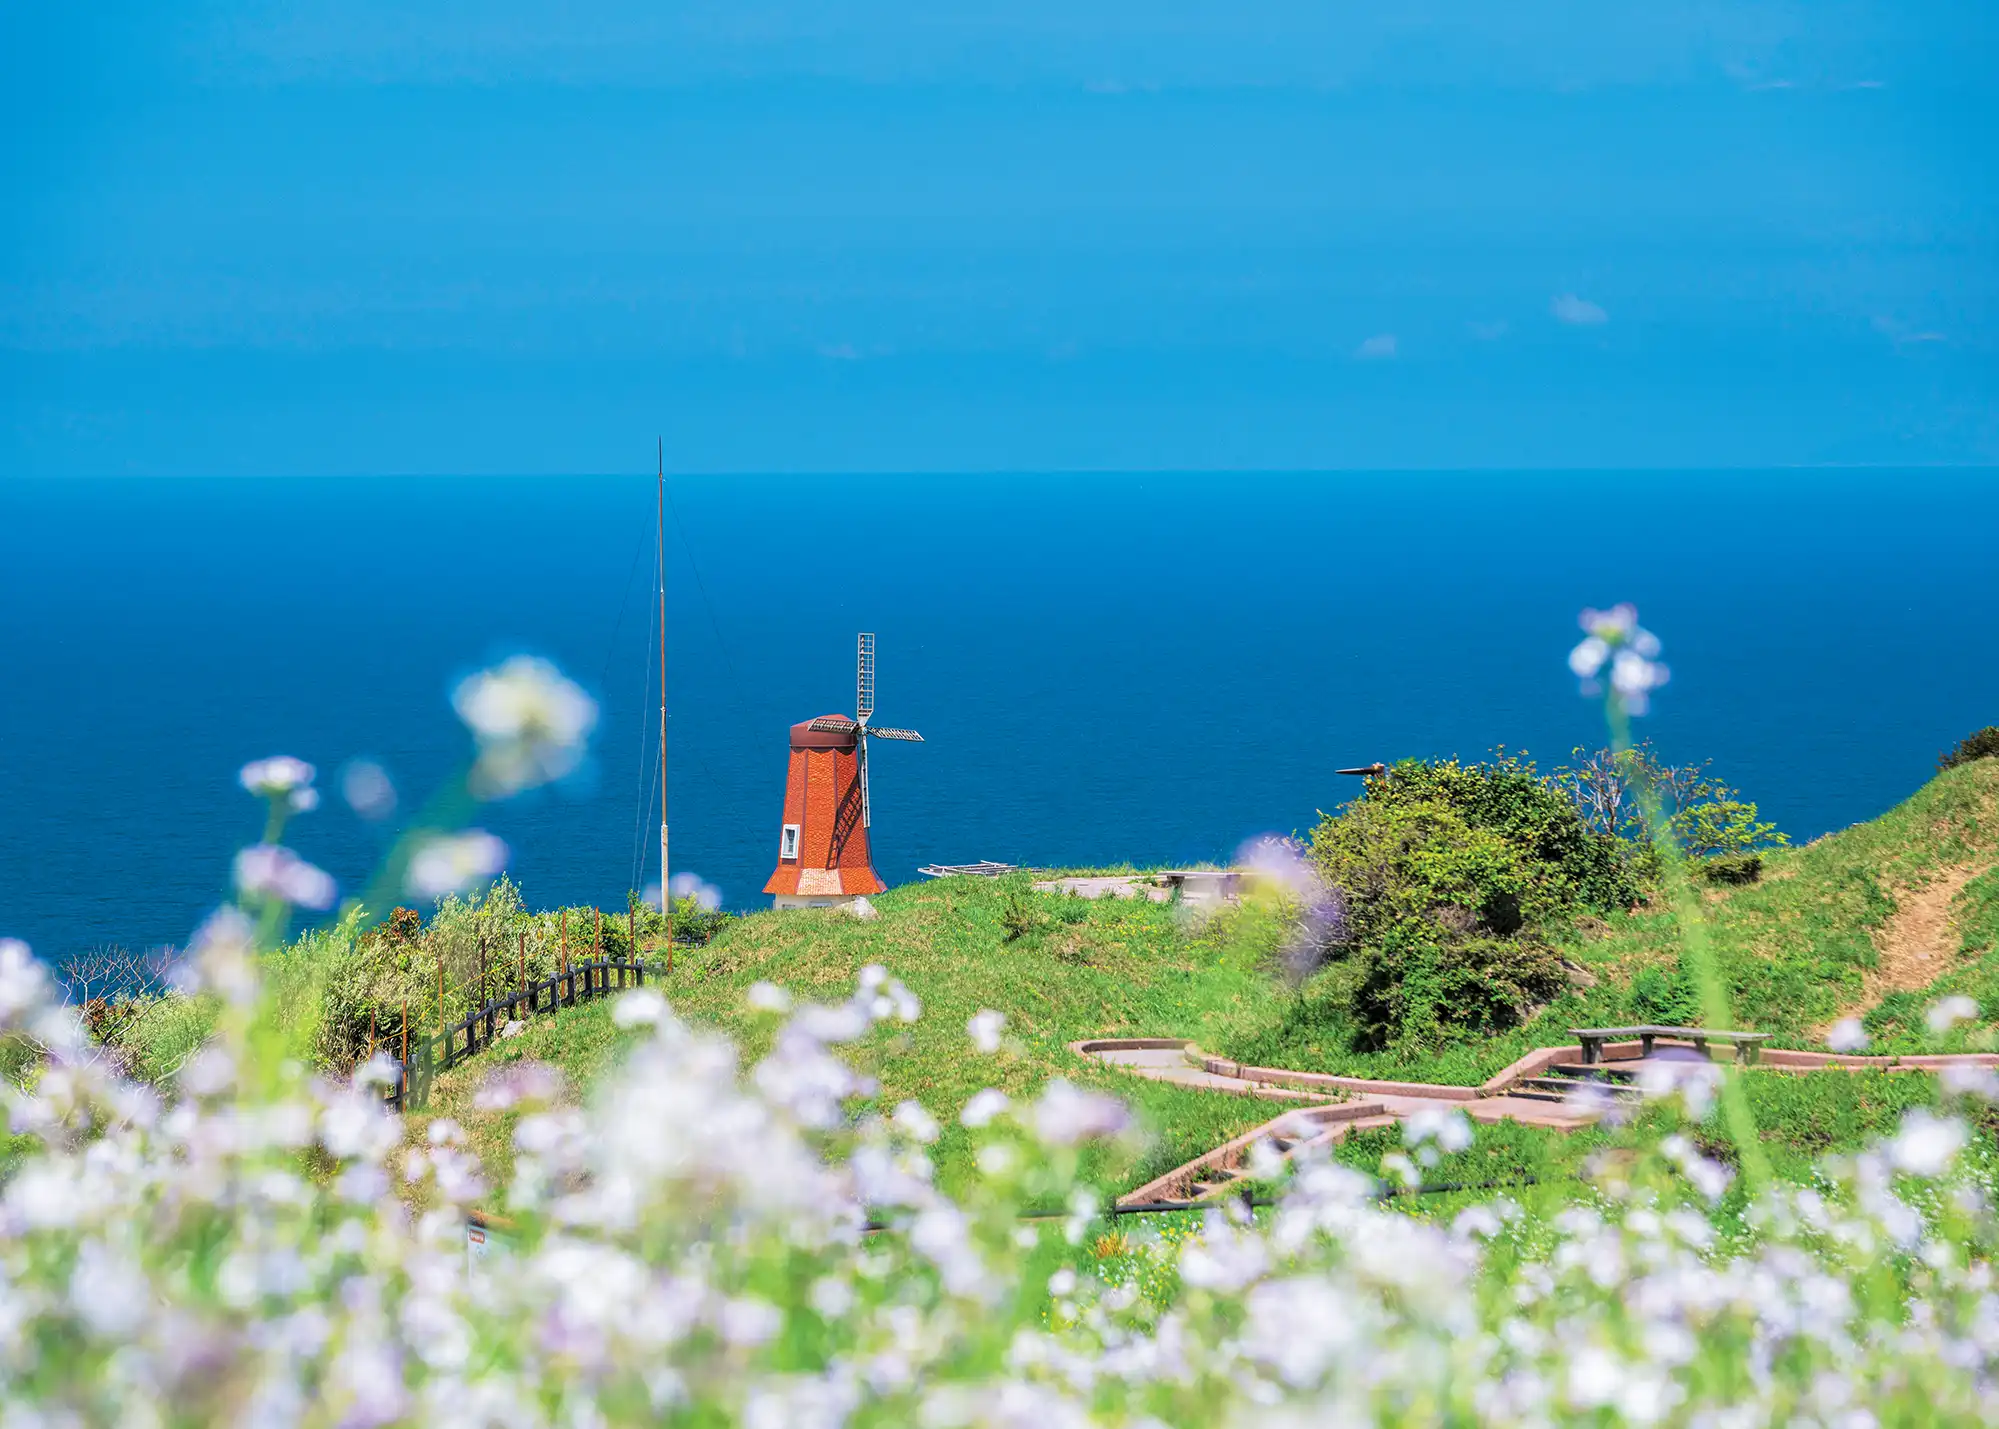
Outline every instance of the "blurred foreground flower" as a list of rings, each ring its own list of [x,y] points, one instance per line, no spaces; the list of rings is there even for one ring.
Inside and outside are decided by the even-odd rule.
[[[975,1014],[967,1023],[967,1031],[978,1051],[988,1055],[995,1053],[1000,1049],[1006,1022],[1005,1015],[987,1008]]]
[[[1275,893],[1289,917],[1289,926],[1279,948],[1279,958],[1293,983],[1301,984],[1351,938],[1346,901],[1340,889],[1327,882],[1296,840],[1272,834],[1246,841],[1238,850],[1234,863],[1252,876],[1247,881],[1246,896],[1253,899]]]
[[[498,875],[506,866],[510,852],[501,838],[475,828],[461,833],[435,836],[422,843],[410,859],[405,881],[407,891],[415,897],[434,900],[467,890]]]
[[[1976,1001],[1965,995],[1951,995],[1940,1000],[1927,1010],[1925,1020],[1929,1031],[1935,1035],[1943,1035],[1960,1023],[1976,1020],[1979,1015],[1979,1007]]]
[[[341,795],[358,816],[373,821],[383,819],[393,812],[397,802],[396,790],[388,775],[381,765],[370,760],[358,759],[348,764],[341,776]]]
[[[682,872],[673,875],[670,881],[671,894],[676,901],[692,899],[701,911],[713,912],[721,907],[722,891],[693,872]]]
[[[1050,1081],[1033,1109],[1033,1127],[1039,1138],[1050,1145],[1067,1146],[1085,1140],[1113,1137],[1124,1131],[1129,1125],[1129,1113],[1122,1103],[1112,1097],[1079,1089],[1065,1079],[1059,1077]]]
[[[244,765],[239,774],[240,781],[245,789],[254,794],[269,798],[287,797],[310,786],[316,774],[314,766],[291,756],[274,756]]]
[[[1869,1039],[1859,1018],[1849,1017],[1836,1022],[1828,1032],[1826,1044],[1832,1052],[1843,1054],[1862,1052],[1868,1045]]]
[[[304,860],[287,848],[270,844],[259,844],[238,852],[234,866],[234,880],[239,893],[248,897],[276,900],[288,904],[319,911],[331,907],[337,892],[336,883],[329,874]]]
[[[1602,693],[1601,675],[1606,663],[1609,667],[1612,697],[1628,715],[1643,715],[1649,710],[1649,692],[1669,682],[1669,668],[1655,659],[1662,648],[1658,637],[1638,624],[1635,606],[1625,602],[1605,611],[1587,607],[1578,619],[1586,636],[1569,654],[1569,666],[1582,683],[1583,693],[1594,696]]]
[[[10,1138],[0,1214],[0,1421],[19,1426],[504,1424],[510,1426],[1047,1426],[1421,1424],[1596,1426],[1612,1423],[1886,1425],[1989,1422],[1999,1370],[1999,1300],[1987,1251],[1996,1229],[1959,1120],[1913,1110],[1893,1139],[1826,1162],[1811,1185],[1770,1184],[1729,1205],[1730,1173],[1681,1134],[1617,1150],[1589,1189],[1533,1214],[1502,1200],[1441,1221],[1380,1206],[1375,1185],[1310,1138],[1294,1147],[1267,1211],[1217,1206],[1119,1236],[1065,1146],[1126,1124],[1117,1102],[1057,1080],[1016,1120],[1002,1092],[979,1091],[958,1115],[978,1149],[957,1201],[929,1155],[943,1128],[914,1101],[881,1115],[856,1102],[882,1089],[831,1054],[825,1034],[854,1038],[901,1014],[892,976],[872,967],[844,1004],[800,1007],[747,1075],[727,1039],[679,1020],[651,988],[621,998],[626,1059],[577,1106],[549,1067],[496,1067],[474,1093],[476,1109],[514,1116],[511,1179],[489,1187],[467,1132],[440,1115],[419,1135],[382,1104],[401,1069],[381,1055],[350,1081],[286,1066],[289,1048],[239,1019],[159,1089],[132,1084],[74,1040],[44,1038],[36,1076],[0,1079]],[[36,1036],[55,995],[20,943],[0,942],[0,1037]],[[1419,1155],[1459,1146],[1471,1126],[1454,1110],[1408,1130]],[[1259,1179],[1281,1172],[1267,1147],[1249,1162]],[[217,946],[249,928],[238,913],[216,928]]]
[[[483,798],[501,798],[566,777],[580,765],[599,714],[595,702],[547,660],[516,655],[495,668],[466,678],[453,693],[453,706],[478,741],[479,755],[472,774],[473,792]]]

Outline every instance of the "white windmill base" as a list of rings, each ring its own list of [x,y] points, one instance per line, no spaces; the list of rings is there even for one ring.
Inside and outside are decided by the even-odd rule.
[[[774,908],[778,910],[809,908],[838,908],[864,920],[876,916],[873,906],[866,895],[856,893],[833,895],[790,894],[774,894]]]

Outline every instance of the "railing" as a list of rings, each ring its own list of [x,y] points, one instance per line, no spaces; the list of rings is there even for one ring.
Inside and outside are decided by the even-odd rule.
[[[644,963],[604,958],[574,964],[566,970],[528,984],[511,993],[495,997],[454,1024],[417,1042],[384,1099],[389,1108],[398,1112],[426,1107],[436,1075],[453,1067],[499,1039],[505,1023],[585,1002],[629,986],[644,986],[646,971]]]

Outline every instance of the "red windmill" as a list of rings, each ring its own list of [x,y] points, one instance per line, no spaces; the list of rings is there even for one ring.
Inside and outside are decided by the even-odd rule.
[[[831,714],[792,726],[779,862],[763,891],[773,895],[778,908],[832,905],[883,891],[886,886],[872,867],[869,830],[871,826],[867,765],[868,743],[872,738],[922,743],[922,735],[912,730],[871,726],[875,679],[875,635],[863,632],[858,639],[856,718]]]

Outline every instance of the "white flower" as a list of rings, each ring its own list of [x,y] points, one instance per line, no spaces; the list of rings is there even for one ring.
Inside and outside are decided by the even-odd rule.
[[[1952,995],[1942,999],[1928,1009],[1925,1020],[1930,1032],[1935,1035],[1943,1035],[1959,1023],[1974,1020],[1979,1016],[1979,1005],[1967,995]]]
[[[452,704],[477,741],[481,752],[472,778],[475,791],[483,797],[503,797],[565,777],[579,766],[598,716],[597,704],[547,660],[516,655],[497,667],[468,677],[455,690]]]
[[[1079,1089],[1065,1079],[1057,1077],[1048,1084],[1034,1109],[1034,1129],[1041,1140],[1049,1145],[1068,1146],[1086,1140],[1113,1136],[1123,1131],[1129,1123],[1129,1115],[1123,1104],[1112,1097]]]
[[[704,911],[713,912],[721,906],[722,898],[720,890],[693,872],[684,872],[673,875],[669,882],[669,889],[675,901],[692,899],[698,908]]]
[[[783,988],[766,980],[759,980],[750,986],[745,995],[746,1002],[755,1011],[782,1015],[792,1007],[792,996]]]
[[[1925,1108],[1916,1108],[1905,1116],[1901,1129],[1889,1148],[1890,1159],[1899,1170],[1921,1177],[1935,1177],[1942,1173],[1966,1143],[1968,1132],[1964,1122],[1954,1118],[1940,1118]]]
[[[891,1119],[893,1124],[902,1130],[914,1140],[926,1144],[934,1142],[938,1137],[940,1130],[938,1123],[918,1101],[905,1100],[896,1107]]]
[[[1829,1031],[1825,1043],[1832,1052],[1844,1054],[1861,1052],[1869,1045],[1869,1039],[1859,1018],[1850,1017],[1839,1020]]]
[[[961,1123],[970,1128],[979,1128],[987,1125],[1011,1105],[1010,1100],[1005,1093],[995,1088],[988,1087],[980,1091],[967,1101],[960,1114]]]
[[[246,1005],[254,998],[257,988],[253,924],[239,909],[227,905],[209,916],[195,932],[187,954],[197,985],[212,991],[234,1005]]]
[[[371,820],[380,820],[393,812],[397,802],[396,791],[386,771],[377,763],[367,760],[356,760],[346,767],[341,780],[341,795],[358,816]]]
[[[1649,706],[1649,692],[1669,682],[1669,669],[1655,659],[1662,647],[1657,636],[1637,624],[1637,609],[1626,602],[1606,611],[1585,608],[1578,621],[1586,636],[1570,653],[1567,662],[1588,695],[1600,693],[1599,677],[1607,661],[1611,670],[1611,685],[1616,702],[1629,714],[1644,714]]]
[[[336,884],[329,874],[301,859],[289,849],[277,845],[259,844],[240,851],[234,863],[234,879],[239,893],[249,896],[274,899],[314,910],[324,910],[332,905],[337,891]]]
[[[41,965],[33,958],[29,946],[23,941],[12,938],[0,938],[0,1027],[11,1025],[22,1013],[39,1006],[47,998],[49,983]]]
[[[505,868],[510,853],[502,839],[475,828],[459,834],[435,836],[424,843],[411,858],[406,875],[406,888],[413,896],[436,900],[494,877]]]
[[[1468,1119],[1457,1109],[1424,1108],[1410,1115],[1404,1123],[1404,1139],[1407,1146],[1416,1147],[1434,1138],[1439,1149],[1447,1153],[1457,1153],[1472,1145],[1473,1135]]]
[[[641,987],[625,993],[618,999],[612,1010],[612,1019],[615,1026],[626,1029],[642,1026],[655,1026],[670,1013],[666,1000],[655,988]]]
[[[988,1009],[977,1013],[967,1022],[967,1030],[977,1050],[985,1054],[995,1054],[1000,1048],[1006,1021],[1004,1014]]]
[[[317,789],[309,786],[292,790],[286,802],[293,812],[309,812],[319,807],[320,797]]]
[[[291,756],[274,756],[246,764],[240,771],[239,778],[244,788],[253,794],[273,798],[288,796],[312,783],[316,772],[314,766]]]
[[[1610,645],[1599,636],[1591,635],[1574,647],[1569,656],[1570,667],[1579,679],[1589,680],[1595,678],[1610,655]]]
[[[1975,1064],[1953,1063],[1942,1068],[1939,1075],[1940,1085],[1946,1096],[1959,1097],[1973,1097],[1987,1101],[1999,1101],[1999,1077],[1991,1068]]]

